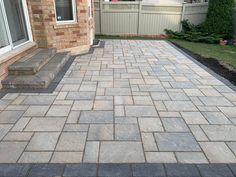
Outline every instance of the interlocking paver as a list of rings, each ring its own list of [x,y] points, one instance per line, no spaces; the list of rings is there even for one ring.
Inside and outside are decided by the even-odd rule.
[[[56,117],[60,116],[64,117],[69,115],[70,110],[71,106],[55,105],[51,106],[51,107],[47,113],[46,116],[58,116]]]
[[[83,151],[85,146],[86,137],[86,133],[79,132],[63,132],[60,137],[56,147],[56,151]]]
[[[38,176],[42,177],[55,176],[62,176],[63,174],[64,165],[60,165],[60,164],[53,165],[47,164],[48,165],[40,164],[36,164],[34,165],[33,165],[29,172],[28,177],[34,177]]]
[[[145,152],[146,158],[148,163],[176,163],[177,161],[173,152]]]
[[[79,123],[96,123],[94,124],[99,123],[113,123],[113,111],[82,111],[79,121]]]
[[[89,141],[85,143],[87,144],[86,145],[84,155],[83,162],[86,163],[98,163],[99,149],[99,143],[100,145],[99,141]]]
[[[183,118],[187,124],[209,124],[208,122],[200,112],[181,112],[181,115],[182,113]]]
[[[113,140],[114,136],[113,129],[113,124],[91,124],[89,128],[88,136],[88,140]]]
[[[229,120],[223,113],[219,112],[204,112],[202,113],[209,122],[211,124],[231,124],[231,122]]]
[[[208,162],[207,158],[205,157],[204,153],[200,152],[176,152],[176,155],[178,162],[186,164],[207,164]]]
[[[81,152],[70,152],[66,151],[68,152],[54,152],[53,157],[52,155],[51,163],[81,163],[82,161],[83,153]]]
[[[139,118],[138,120],[140,128],[141,131],[144,132],[160,132],[164,131],[162,124],[159,118]]]
[[[201,147],[209,160],[212,163],[236,163],[236,158],[234,154],[232,152],[227,146],[224,142],[200,142]]]
[[[132,165],[133,176],[136,177],[150,176],[157,177],[163,177],[167,176],[165,174],[165,170],[163,165],[159,164],[136,164]]]
[[[144,154],[142,148],[142,146],[140,142],[126,142],[124,141],[120,142],[114,141],[116,142],[101,142],[100,152],[99,156],[100,154],[99,162],[102,163],[132,163],[132,162],[136,163],[145,162]]]
[[[236,95],[235,91],[209,73],[187,56],[178,51],[165,41],[106,40],[104,48],[95,48],[92,53],[77,56],[53,93],[7,93],[0,101],[0,163],[83,163],[147,163],[192,163],[196,164],[203,163],[235,163],[236,154]],[[86,176],[85,172],[80,171],[91,166],[75,166],[67,166],[65,176]],[[182,167],[173,166],[173,171],[167,175],[191,176],[183,166],[183,173],[179,171]],[[138,176],[150,173],[143,172],[139,174],[132,174]],[[191,175],[199,176],[194,171]],[[89,175],[96,176],[96,172]],[[127,174],[121,173],[125,177]]]
[[[41,132],[39,133],[35,133],[34,135],[27,146],[26,150],[29,151],[52,151],[54,150],[58,139],[60,134],[59,132],[53,132],[47,133]]]
[[[0,124],[0,140],[2,140],[7,133],[8,133],[12,126],[11,124]]]
[[[148,116],[157,116],[157,113],[154,106],[127,106],[125,107],[126,115],[129,116],[134,116],[138,117],[145,116],[143,117]]]
[[[62,131],[65,121],[65,119],[63,118],[32,118],[28,124],[27,125],[25,129],[25,131],[43,131],[41,132],[46,131]]]
[[[166,164],[165,167],[167,172],[167,176],[170,177],[201,177],[201,176],[197,168],[193,165],[174,164]]]
[[[163,118],[162,121],[164,127],[166,132],[189,132],[189,129],[183,119],[177,118]]]
[[[20,163],[47,163],[49,162],[52,155],[52,152],[24,152],[21,156],[19,160],[17,161]]]
[[[5,177],[5,176],[8,177],[25,177],[27,175],[30,168],[30,165],[20,164],[10,164],[12,165],[6,164],[0,164],[0,176]]]
[[[160,151],[199,151],[201,150],[197,142],[194,138],[190,133],[155,133],[155,137]]]
[[[127,140],[127,141],[131,140],[136,141],[140,141],[141,139],[138,125],[136,124],[116,124],[115,127],[115,139],[118,140]]]
[[[24,149],[27,144],[26,142],[0,142],[0,163],[16,163],[21,154],[24,150]]]
[[[236,141],[236,126],[232,125],[203,125],[201,126],[204,131],[209,138],[210,140],[215,141]]]
[[[220,164],[215,164],[213,165],[198,165],[198,168],[202,176],[203,177],[214,177],[212,176],[217,177],[232,177],[234,176],[230,170],[226,165]]]
[[[12,124],[17,122],[17,120],[19,120],[23,114],[25,112],[23,111],[3,111],[1,112],[0,113],[0,123],[8,124]]]
[[[26,111],[24,114],[24,116],[32,117],[35,116],[39,116],[37,117],[41,116],[44,116],[48,110],[49,108],[49,106],[30,106]]]

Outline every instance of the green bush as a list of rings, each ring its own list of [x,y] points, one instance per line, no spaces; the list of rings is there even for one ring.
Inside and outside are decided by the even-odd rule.
[[[233,9],[235,0],[210,0],[209,3],[209,7],[207,15],[207,18],[204,24],[203,25],[205,29],[208,33],[215,34],[220,34],[224,36],[224,38],[228,39],[232,37],[233,27]]]
[[[182,20],[182,31],[180,32],[175,32],[171,30],[165,30],[167,35],[171,38],[180,39],[188,41],[197,42],[209,43],[211,44],[215,43],[219,43],[219,39],[220,41],[223,37],[223,35],[218,35],[213,33],[211,34],[205,31],[203,26],[201,25],[194,25],[188,22],[188,20],[184,20],[183,22]]]

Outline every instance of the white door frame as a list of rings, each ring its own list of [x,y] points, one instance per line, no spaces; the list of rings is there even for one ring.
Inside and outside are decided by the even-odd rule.
[[[9,43],[10,43],[9,46],[3,47],[5,48],[0,49],[0,55],[9,51],[16,48],[21,46],[29,42],[32,42],[33,40],[32,32],[30,22],[29,14],[26,0],[21,0],[22,2],[24,15],[26,27],[28,38],[28,40],[27,41],[20,44],[16,46],[13,46],[13,43],[11,37],[9,26],[6,14],[6,12],[3,0],[0,0],[0,7],[2,10],[3,15],[6,27],[6,29],[8,37]]]

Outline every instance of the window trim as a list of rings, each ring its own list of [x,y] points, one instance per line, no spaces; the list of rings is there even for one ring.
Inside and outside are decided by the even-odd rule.
[[[73,20],[68,20],[58,21],[57,18],[56,4],[56,0],[54,0],[54,4],[55,14],[56,24],[63,25],[63,24],[67,24],[76,23],[77,21],[77,16],[76,5],[76,1],[75,0],[71,0],[72,2],[72,6]]]

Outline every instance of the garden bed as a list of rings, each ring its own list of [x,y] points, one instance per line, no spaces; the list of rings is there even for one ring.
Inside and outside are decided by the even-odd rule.
[[[218,58],[215,58],[211,57],[211,54],[207,54],[209,55],[206,57],[202,54],[197,53],[197,52],[190,49],[188,48],[190,47],[179,43],[178,40],[170,40],[170,42],[195,59],[199,62],[206,66],[219,75],[223,77],[236,86],[236,70],[235,66],[236,58],[236,52],[235,54],[235,58],[233,58],[233,60],[227,63],[223,60]],[[199,47],[198,44],[196,44],[196,47]],[[186,44],[188,43],[187,41]],[[231,64],[228,64],[229,63]]]

